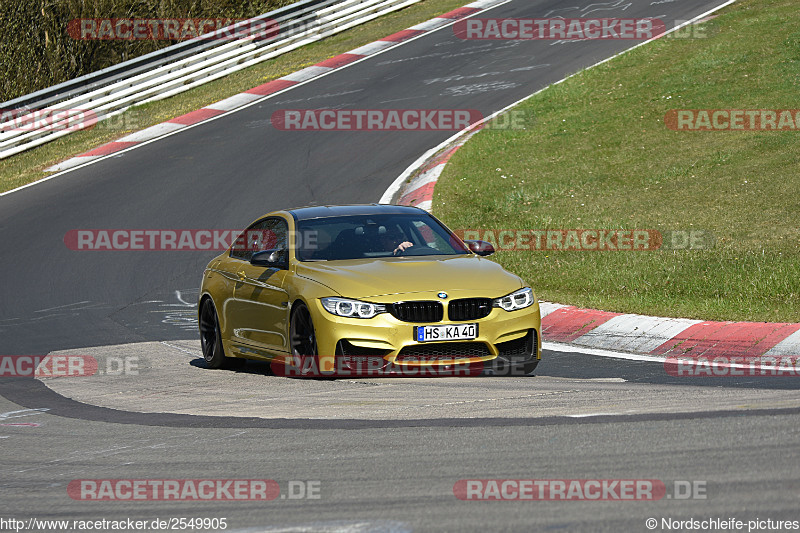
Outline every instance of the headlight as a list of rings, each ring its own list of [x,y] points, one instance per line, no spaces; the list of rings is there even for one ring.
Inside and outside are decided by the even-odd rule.
[[[506,311],[512,311],[525,308],[531,306],[534,302],[534,297],[532,289],[528,287],[526,287],[501,298],[498,298],[493,301],[493,306],[502,308]]]
[[[348,299],[331,297],[321,299],[323,307],[329,312],[338,316],[367,319],[374,317],[378,314],[386,312],[386,307],[382,304],[376,304]]]

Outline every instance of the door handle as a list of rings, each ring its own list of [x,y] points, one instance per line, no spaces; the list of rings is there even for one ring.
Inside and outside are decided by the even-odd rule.
[[[240,281],[245,281],[246,279],[246,274],[244,270],[242,270],[236,273]]]

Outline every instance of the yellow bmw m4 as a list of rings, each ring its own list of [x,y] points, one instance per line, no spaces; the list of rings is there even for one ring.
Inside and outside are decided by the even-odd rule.
[[[495,251],[489,242],[461,240],[434,216],[415,207],[373,204],[367,205],[306,207],[269,213],[252,223],[226,252],[211,260],[203,274],[198,311],[202,350],[208,368],[229,368],[248,359],[271,361],[273,370],[282,375],[317,376],[374,375],[531,375],[540,359],[541,345],[539,304],[531,288],[523,280],[485,257]]]

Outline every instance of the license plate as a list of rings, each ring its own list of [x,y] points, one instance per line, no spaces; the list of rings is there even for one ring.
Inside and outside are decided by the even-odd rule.
[[[470,324],[444,325],[417,326],[413,329],[416,342],[442,341],[459,340],[469,340],[477,338],[478,325],[474,323]]]

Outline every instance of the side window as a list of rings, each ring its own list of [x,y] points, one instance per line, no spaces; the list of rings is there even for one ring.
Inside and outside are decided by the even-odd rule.
[[[437,250],[447,250],[448,248],[445,241],[442,236],[437,233],[427,224],[423,221],[415,220],[413,223],[422,239],[424,244]]]
[[[287,239],[288,229],[288,224],[283,218],[277,217],[269,217],[261,220],[255,223],[238,236],[231,249],[230,256],[245,261],[249,261],[254,253],[258,251],[277,249],[288,249]]]

